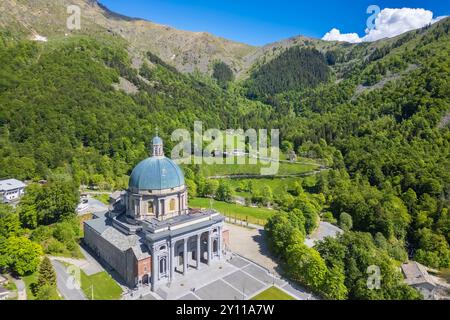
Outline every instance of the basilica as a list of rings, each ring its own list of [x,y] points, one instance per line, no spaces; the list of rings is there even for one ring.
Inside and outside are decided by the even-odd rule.
[[[140,162],[132,171],[127,190],[113,194],[110,198],[109,211],[94,215],[94,219],[84,222],[84,244],[105,263],[118,274],[130,289],[149,284],[153,292],[158,286],[171,283],[174,279],[188,275],[190,269],[206,268],[216,260],[221,259],[227,238],[224,234],[224,217],[212,209],[193,209],[188,207],[188,192],[182,171],[176,163],[164,156],[162,139],[157,136],[152,139],[152,156]]]

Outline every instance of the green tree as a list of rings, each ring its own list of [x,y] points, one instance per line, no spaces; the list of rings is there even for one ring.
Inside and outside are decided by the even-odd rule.
[[[234,193],[232,188],[229,183],[224,180],[221,180],[218,187],[215,198],[220,201],[232,202],[233,200]]]
[[[346,300],[348,293],[347,287],[345,285],[345,272],[340,268],[336,266],[332,266],[331,268],[328,268],[327,273],[324,280],[320,290],[327,298],[331,299],[340,300]]]
[[[186,179],[186,185],[188,189],[188,196],[191,198],[197,197],[197,185],[194,180]]]
[[[272,188],[268,185],[264,185],[261,191],[261,195],[263,199],[263,203],[264,205],[268,205],[272,203],[274,198]]]
[[[6,268],[20,276],[22,276],[26,274],[35,272],[39,265],[40,261],[40,256],[43,254],[41,246],[24,237],[20,237],[12,236],[5,240],[3,244],[0,248],[0,256],[3,256],[0,260],[2,264],[0,267]]]
[[[38,226],[38,215],[36,207],[36,200],[38,195],[41,191],[41,187],[38,184],[32,183],[27,186],[25,195],[21,199],[19,206],[19,213],[20,221],[23,227],[27,228],[34,229]]]
[[[217,180],[213,179],[207,179],[205,182],[203,191],[203,195],[206,197],[215,197],[217,191],[219,186],[219,182]]]
[[[38,222],[41,224],[49,224],[60,221],[64,218],[75,215],[75,209],[77,205],[79,197],[76,186],[71,181],[55,181],[43,187],[41,192],[38,195],[36,199],[36,208],[38,212]]]
[[[6,238],[20,234],[20,224],[19,217],[17,213],[14,208],[8,205],[4,204],[0,204],[0,238]]]
[[[322,287],[327,274],[327,268],[324,261],[316,250],[309,248],[302,243],[295,243],[288,247],[286,255],[288,270],[290,275],[302,283],[314,289],[318,289]]]
[[[40,287],[36,294],[36,299],[39,300],[57,300],[59,299],[57,291],[55,287],[48,285],[42,285],[44,286]]]
[[[352,229],[353,225],[353,221],[351,215],[345,212],[343,212],[340,214],[339,221],[339,225],[344,231],[348,231]]]
[[[215,63],[213,69],[213,78],[215,78],[219,84],[223,86],[227,84],[227,82],[233,81],[234,77],[233,71],[231,69],[227,64],[221,61]]]
[[[47,256],[45,256],[42,261],[39,267],[39,272],[37,286],[37,291],[39,292],[44,286],[48,285],[48,286],[56,288],[56,274],[54,269],[50,260]]]

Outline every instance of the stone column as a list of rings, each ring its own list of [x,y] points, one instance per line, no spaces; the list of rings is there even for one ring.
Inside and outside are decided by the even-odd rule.
[[[209,230],[208,233],[207,249],[208,255],[207,264],[210,265],[211,260],[212,256],[211,239],[211,230]]]
[[[171,282],[174,276],[175,261],[174,260],[175,247],[175,243],[171,241],[170,256],[169,262],[170,270],[169,277],[170,275],[170,280]]]
[[[222,228],[220,227],[218,227],[218,256],[220,260],[222,257]]]
[[[198,234],[197,237],[197,248],[196,255],[197,265],[196,263],[197,269],[200,269],[200,262],[201,252],[201,248],[200,244],[201,234]]]
[[[153,247],[151,261],[152,264],[151,269],[151,290],[153,291],[155,290],[155,286],[157,282],[158,278],[157,273],[157,265],[156,252],[155,247]]]
[[[183,240],[184,244],[183,259],[183,275],[186,275],[187,269],[187,257],[188,259],[187,250],[187,240],[185,237]]]

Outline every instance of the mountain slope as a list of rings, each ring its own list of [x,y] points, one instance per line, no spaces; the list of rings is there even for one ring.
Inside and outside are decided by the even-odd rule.
[[[24,32],[33,33],[52,38],[57,37],[62,37],[66,34],[91,34],[108,33],[122,36],[128,43],[130,49],[138,58],[142,52],[150,51],[182,72],[191,72],[198,70],[204,73],[209,72],[212,62],[219,59],[231,66],[236,72],[242,68],[242,58],[256,49],[252,46],[219,38],[204,32],[191,32],[179,30],[140,19],[129,18],[112,12],[94,0],[39,0],[35,1],[13,0],[2,0],[0,4],[0,26],[7,27],[13,25],[19,25]],[[66,28],[66,22],[69,15],[66,8],[70,5],[78,5],[81,9],[81,30],[77,32],[72,32]]]

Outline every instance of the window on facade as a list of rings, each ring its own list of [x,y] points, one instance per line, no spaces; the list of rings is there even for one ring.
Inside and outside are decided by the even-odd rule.
[[[175,211],[175,206],[176,204],[175,199],[171,199],[169,205],[169,210],[171,211]]]
[[[162,258],[160,261],[160,274],[162,274],[166,273],[166,258]]]

